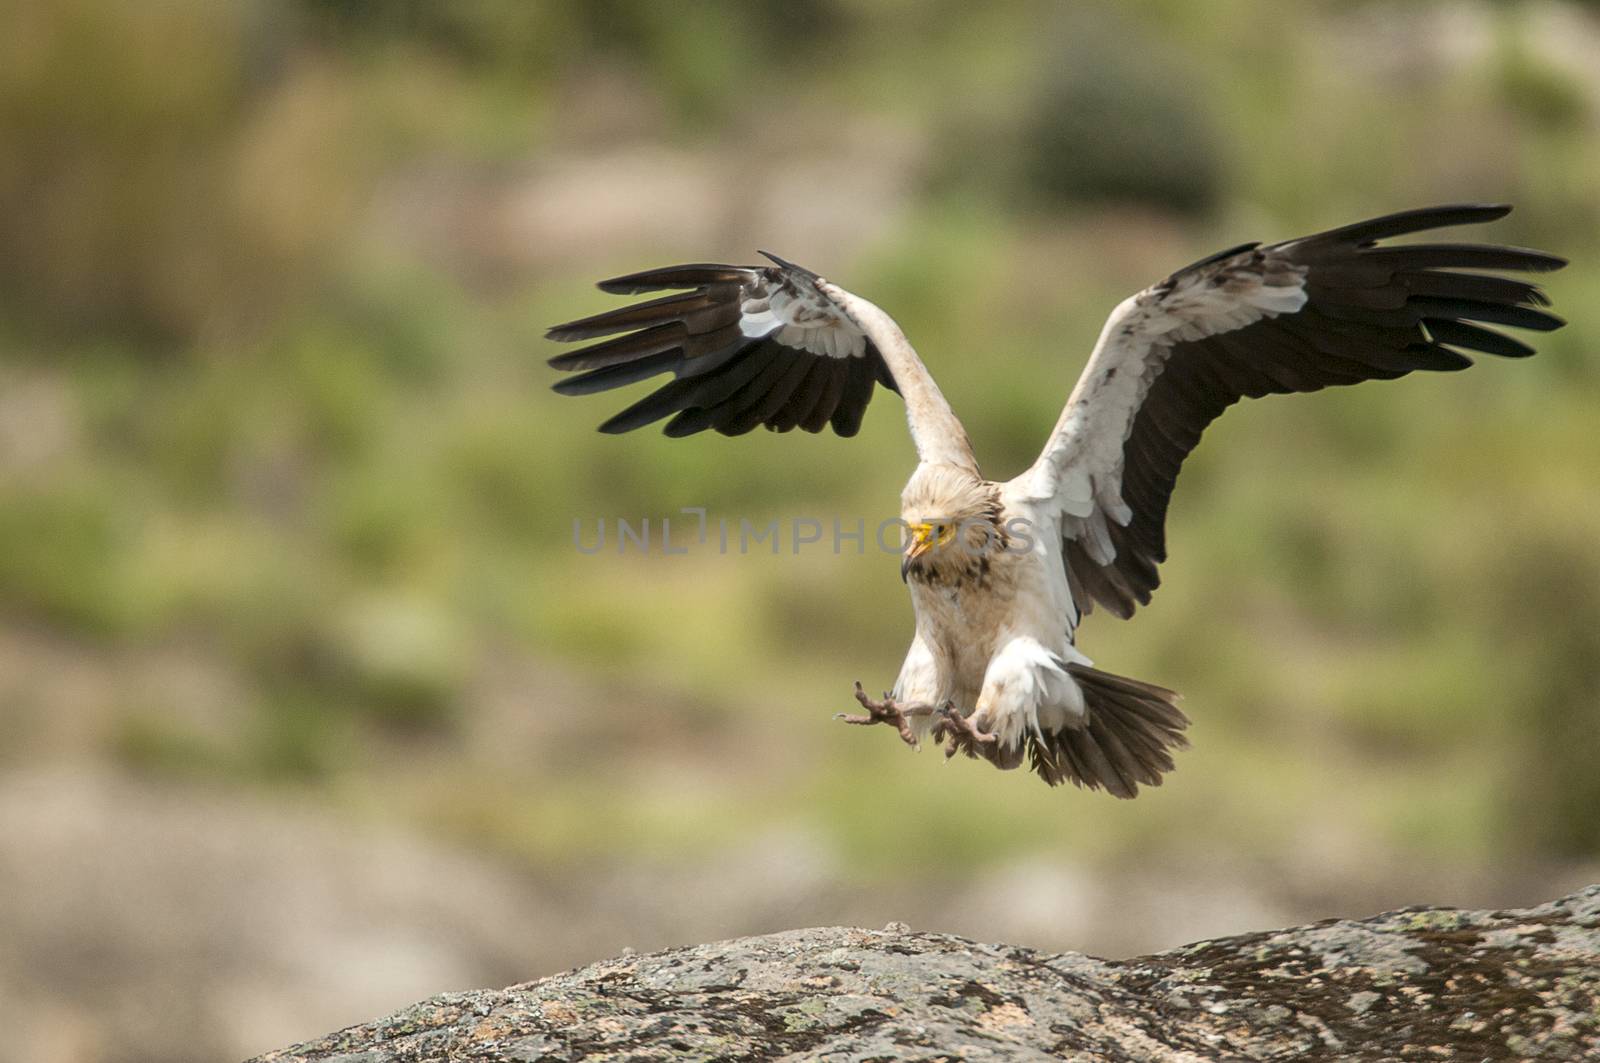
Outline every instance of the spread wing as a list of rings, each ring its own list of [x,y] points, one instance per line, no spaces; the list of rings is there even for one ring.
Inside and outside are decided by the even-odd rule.
[[[877,384],[899,390],[877,346],[860,325],[817,289],[820,277],[774,257],[775,266],[685,265],[647,271],[600,282],[601,290],[626,295],[677,290],[672,294],[550,328],[548,338],[562,342],[612,337],[549,360],[556,369],[580,372],[554,386],[558,393],[578,395],[607,391],[669,372],[675,378],[602,423],[600,431],[619,434],[671,416],[663,431],[670,436],[685,436],[708,429],[735,436],[763,425],[774,430],[818,432],[830,424],[839,436],[855,436]]]
[[[1550,271],[1566,264],[1556,256],[1526,249],[1463,243],[1418,243],[1378,246],[1382,239],[1445,226],[1491,221],[1508,214],[1510,207],[1465,205],[1429,208],[1399,213],[1268,246],[1244,245],[1200,261],[1126,301],[1113,313],[1042,455],[1011,487],[1014,493],[1060,521],[1064,559],[1076,607],[1086,613],[1095,601],[1123,618],[1151,599],[1165,555],[1164,520],[1180,467],[1208,424],[1238,399],[1399,377],[1415,370],[1451,371],[1472,365],[1464,350],[1520,358],[1534,349],[1484,323],[1550,331],[1564,322],[1542,309],[1549,302],[1537,286],[1497,271]]]

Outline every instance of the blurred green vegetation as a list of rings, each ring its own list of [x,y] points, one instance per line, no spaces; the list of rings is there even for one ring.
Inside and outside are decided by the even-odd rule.
[[[402,817],[533,861],[640,850],[672,859],[764,827],[799,822],[882,871],[1058,849],[1114,860],[1153,844],[1263,851],[1342,831],[1429,859],[1600,854],[1600,357],[1600,61],[1600,26],[1589,9],[1556,5],[1275,4],[1260,0],[1122,5],[797,3],[245,2],[6,4],[0,43],[0,634],[67,645],[105,685],[83,742],[150,773],[300,788],[368,815]],[[476,208],[506,187],[538,199],[541,174],[639,144],[681,159],[715,158],[716,198],[785,165],[786,131],[858,122],[901,130],[923,147],[881,235],[818,265],[897,314],[965,418],[990,476],[1010,476],[1033,458],[1109,308],[1199,254],[1437,200],[1511,200],[1518,212],[1486,237],[1550,247],[1576,263],[1548,286],[1570,323],[1530,362],[1244,406],[1219,422],[1187,468],[1173,507],[1166,585],[1132,625],[1095,615],[1082,638],[1100,665],[1184,690],[1196,741],[1167,788],[1125,805],[933,758],[830,725],[854,678],[887,686],[910,632],[894,562],[870,553],[626,558],[573,551],[572,519],[666,517],[691,504],[728,517],[889,516],[910,460],[897,401],[880,395],[861,437],[609,438],[591,430],[619,400],[556,400],[541,327],[605,305],[587,282],[608,272],[756,247],[775,217],[747,216],[701,245],[613,231],[485,252]],[[182,713],[113,677],[179,647],[228,678],[229,704]],[[8,761],[51,726],[17,704]],[[889,803],[919,816],[861,815]]]

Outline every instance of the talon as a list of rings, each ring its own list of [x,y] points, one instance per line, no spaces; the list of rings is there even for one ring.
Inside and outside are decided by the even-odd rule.
[[[935,738],[945,740],[944,751],[947,758],[953,757],[958,751],[963,751],[976,756],[976,747],[980,745],[990,745],[998,742],[998,734],[981,731],[972,723],[970,718],[957,711],[952,703],[947,703],[939,711],[940,720],[934,726],[933,733]]]
[[[864,715],[838,713],[833,717],[849,724],[865,726],[881,723],[892,724],[904,742],[914,748],[918,747],[918,741],[909,719],[910,716],[929,714],[932,710],[928,707],[915,705],[900,706],[886,690],[882,699],[874,699],[867,695],[861,683],[857,680],[854,691],[855,698],[868,712]]]

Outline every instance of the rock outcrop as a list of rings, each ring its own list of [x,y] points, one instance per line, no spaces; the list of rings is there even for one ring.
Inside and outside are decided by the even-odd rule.
[[[1571,1060],[1600,1058],[1600,885],[1557,901],[1525,910],[1405,909],[1358,921],[1337,921],[1215,940],[1121,962],[1070,953],[1050,955],[891,926],[880,931],[840,928],[806,929],[614,959],[507,989],[441,995],[380,1020],[260,1057],[258,1063],[353,1063],[569,1060],[875,1060],[1076,1059],[1106,1061],[1304,1060]]]

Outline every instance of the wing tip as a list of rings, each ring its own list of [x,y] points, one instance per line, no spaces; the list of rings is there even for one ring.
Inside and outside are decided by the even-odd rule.
[[[1413,208],[1389,213],[1357,221],[1287,243],[1291,245],[1327,241],[1350,241],[1361,247],[1371,247],[1381,240],[1423,232],[1428,230],[1489,223],[1504,217],[1514,209],[1511,203],[1447,203]]]
[[[612,278],[596,282],[596,288],[605,293],[617,295],[632,295],[643,294],[659,289],[653,286],[643,285],[636,281],[630,276]]]
[[[661,285],[649,283],[649,279],[667,271],[668,268],[659,268],[621,275],[596,281],[596,289],[609,294],[620,295],[636,295],[661,290]]]
[[[688,290],[716,284],[737,284],[747,281],[755,271],[755,267],[703,262],[676,265],[635,272],[598,281],[596,287],[607,294],[634,295],[667,290]]]
[[[586,363],[590,348],[585,349],[565,351],[546,359],[546,363],[550,368],[563,372],[576,372],[594,367]]]
[[[610,417],[597,426],[597,432],[609,435],[621,435],[645,426],[666,415],[666,411],[645,416],[639,408],[640,404],[634,404]]]
[[[1514,208],[1513,204],[1506,202],[1456,202],[1413,208],[1393,213],[1382,217],[1397,220],[1436,218],[1458,220],[1434,222],[1429,227],[1439,227],[1450,224],[1477,224],[1500,219],[1510,214]]]

